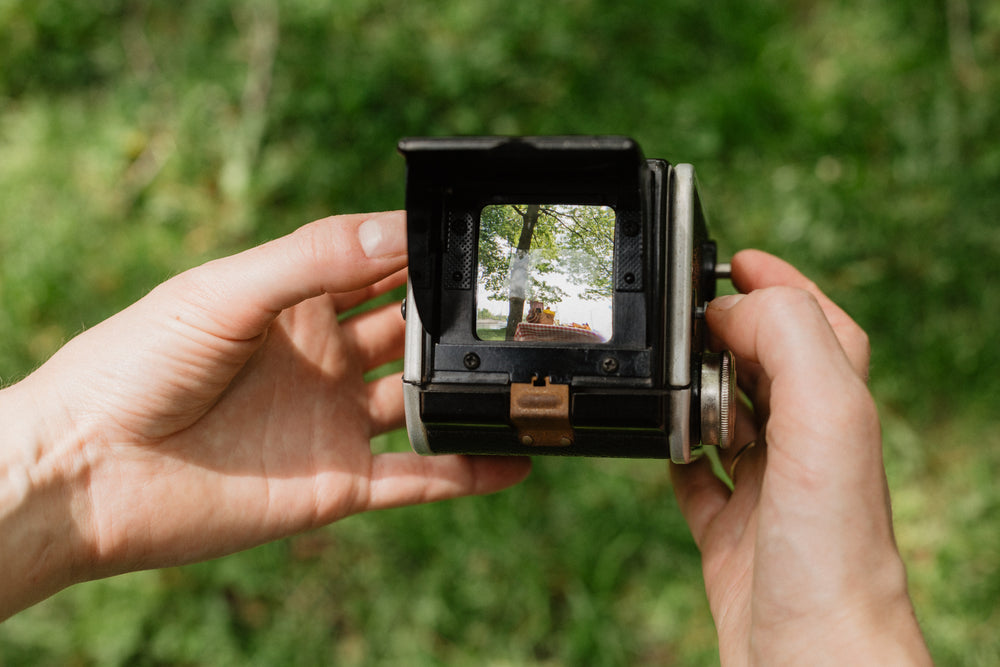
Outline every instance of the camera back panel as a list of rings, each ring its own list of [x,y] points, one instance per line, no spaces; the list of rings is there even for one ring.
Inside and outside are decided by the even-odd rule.
[[[687,459],[699,441],[697,419],[690,418],[698,393],[697,368],[705,337],[699,308],[714,295],[714,246],[709,242],[693,179],[662,160],[646,160],[635,141],[621,137],[469,137],[403,140],[398,147],[406,158],[409,271],[404,389],[411,442],[421,453],[548,454],[678,458],[677,449],[683,438]],[[687,189],[677,207],[677,189]]]

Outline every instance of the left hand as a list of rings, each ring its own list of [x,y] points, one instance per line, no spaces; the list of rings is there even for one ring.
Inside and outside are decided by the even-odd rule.
[[[403,323],[396,303],[342,319],[343,312],[405,281],[405,215],[397,213],[339,216],[317,221],[271,243],[195,268],[162,284],[137,303],[71,341],[28,379],[0,393],[1,405],[34,424],[29,447],[40,453],[30,478],[66,486],[58,496],[69,511],[76,547],[71,555],[72,581],[139,569],[191,562],[229,553],[332,522],[353,513],[499,490],[522,479],[530,468],[526,459],[452,456],[421,457],[411,453],[371,454],[369,439],[401,425],[403,411],[399,374],[367,382],[363,374],[402,355]]]

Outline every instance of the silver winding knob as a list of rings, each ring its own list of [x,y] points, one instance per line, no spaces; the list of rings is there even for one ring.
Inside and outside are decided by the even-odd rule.
[[[705,353],[702,360],[701,371],[700,404],[701,422],[701,441],[703,445],[714,445],[724,449],[730,446],[733,440],[736,402],[736,374],[733,356],[728,350],[717,353]]]

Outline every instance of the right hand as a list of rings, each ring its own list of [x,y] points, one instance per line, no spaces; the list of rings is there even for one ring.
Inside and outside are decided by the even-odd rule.
[[[880,426],[874,401],[866,386],[869,357],[868,336],[849,317],[791,265],[759,251],[743,251],[733,258],[733,281],[742,294],[717,298],[707,307],[707,322],[719,345],[732,351],[737,360],[739,382],[754,406],[739,415],[736,443],[721,456],[727,470],[744,444],[757,441],[737,462],[733,491],[714,476],[706,460],[671,468],[679,504],[701,551],[706,590],[717,628],[722,664],[931,664],[908,595],[904,566],[894,540],[887,484],[882,461]]]

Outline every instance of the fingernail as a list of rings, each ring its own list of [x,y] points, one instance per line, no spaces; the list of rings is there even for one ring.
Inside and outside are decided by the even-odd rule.
[[[735,294],[731,295],[724,295],[716,298],[709,303],[709,308],[720,310],[727,310],[737,305],[746,296],[743,294]]]
[[[361,224],[358,229],[358,239],[366,256],[370,258],[379,258],[403,254],[406,252],[406,232],[405,217],[402,212],[389,212],[375,215]]]

